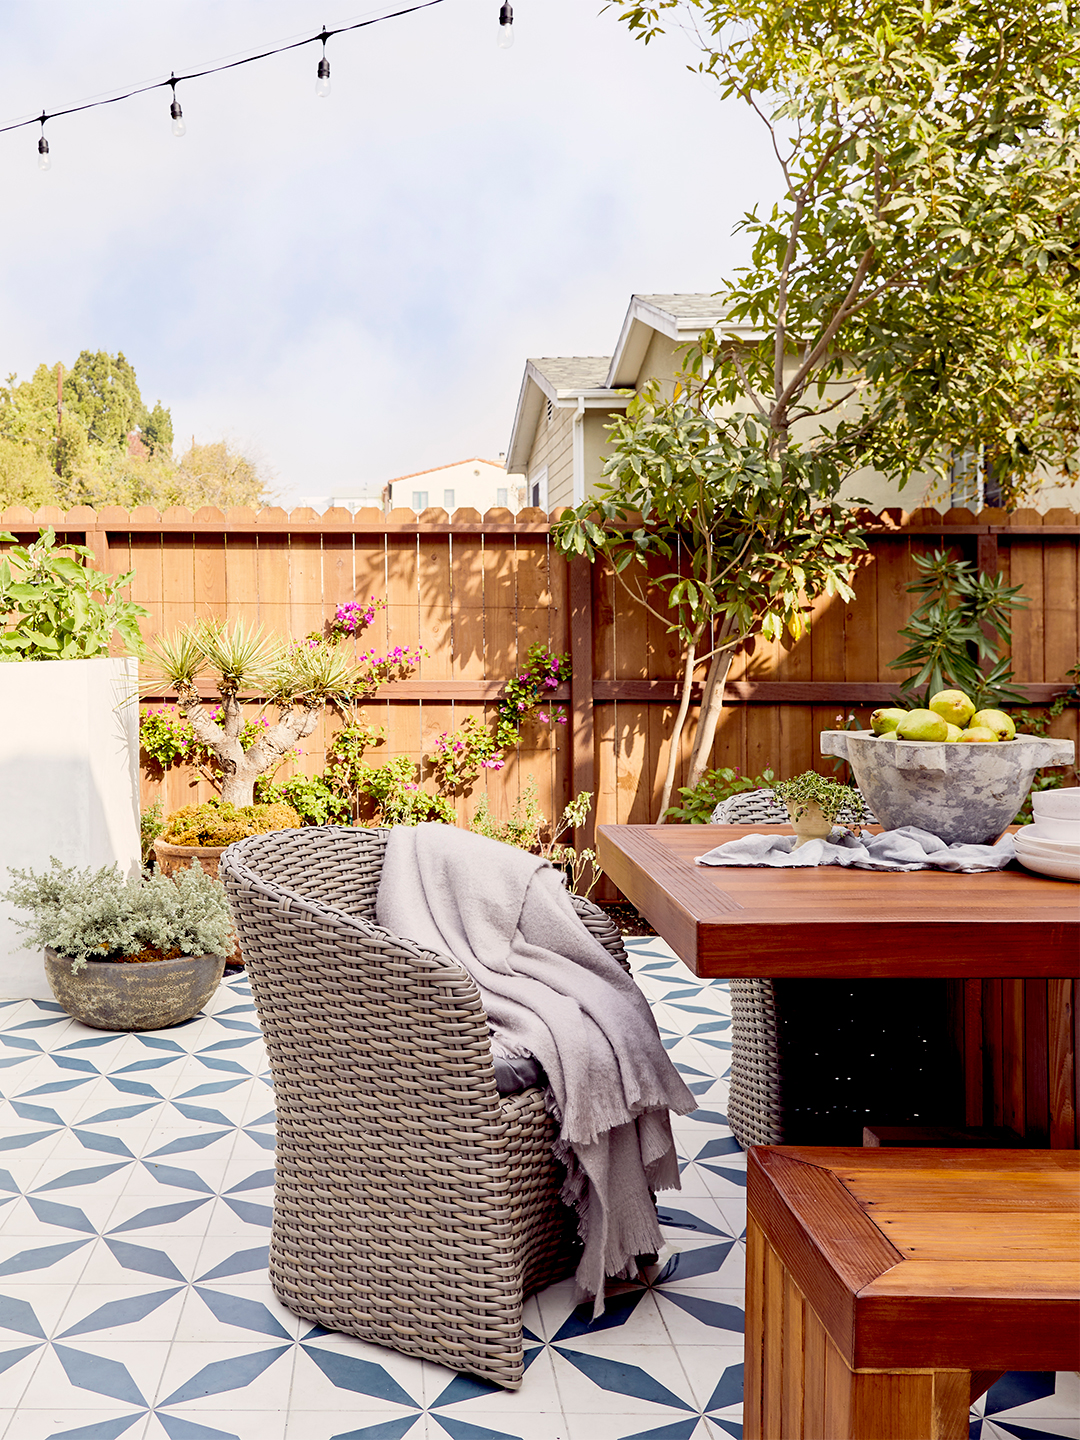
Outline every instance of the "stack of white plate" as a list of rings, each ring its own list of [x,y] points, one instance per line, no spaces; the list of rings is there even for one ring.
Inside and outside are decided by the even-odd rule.
[[[1014,836],[1017,859],[1025,868],[1055,878],[1080,882],[1080,787],[1038,792],[1032,795],[1034,823],[1020,828]]]

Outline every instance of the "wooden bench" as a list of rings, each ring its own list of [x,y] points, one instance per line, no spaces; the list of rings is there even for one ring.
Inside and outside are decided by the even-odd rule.
[[[969,1405],[1006,1370],[1065,1370],[1080,1366],[1080,1152],[1061,1150],[829,1149],[797,1146],[749,1150],[744,1425],[745,1440],[967,1440]]]

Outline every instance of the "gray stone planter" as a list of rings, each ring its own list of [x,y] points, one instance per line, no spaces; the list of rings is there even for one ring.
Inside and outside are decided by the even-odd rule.
[[[1028,793],[1037,768],[1070,764],[1074,757],[1073,741],[1030,737],[989,744],[914,742],[874,736],[871,731],[823,731],[820,737],[822,754],[840,756],[850,763],[856,783],[883,828],[917,826],[950,843],[993,843],[1013,820]]]
[[[49,949],[45,950],[45,973],[56,1000],[72,1017],[93,1028],[116,1031],[142,1031],[168,1028],[194,1016],[210,999],[222,978],[225,962],[224,956],[207,955],[152,962],[89,961],[78,973],[72,973],[72,960]]]

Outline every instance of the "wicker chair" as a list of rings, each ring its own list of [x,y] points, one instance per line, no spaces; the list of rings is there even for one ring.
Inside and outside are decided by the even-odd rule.
[[[948,1065],[945,1025],[945,982],[933,980],[784,980],[731,978],[732,1052],[727,1115],[733,1133],[742,1147],[795,1143],[858,1144],[865,1123],[898,1124],[924,1116],[941,1091],[943,1067]],[[789,814],[770,789],[735,795],[715,806],[710,823],[755,825],[790,824]],[[877,824],[864,801],[863,821]]]
[[[288,1309],[314,1322],[517,1389],[523,1376],[522,1303],[527,1295],[572,1273],[579,1258],[575,1215],[558,1200],[563,1175],[551,1152],[554,1130],[540,1087],[501,1097],[496,1091],[487,1020],[474,982],[457,962],[388,933],[374,923],[375,903],[388,830],[325,826],[255,836],[229,846],[220,863],[269,1055],[277,1113],[275,1191],[269,1265],[274,1290]],[[591,933],[629,970],[619,931],[596,905],[571,897]]]

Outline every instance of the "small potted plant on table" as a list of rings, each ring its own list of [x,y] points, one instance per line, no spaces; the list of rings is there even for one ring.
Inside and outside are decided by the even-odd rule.
[[[2,897],[12,905],[31,914],[31,920],[15,918],[14,923],[28,933],[24,948],[43,947],[47,980],[58,1003],[76,1019],[89,1026],[106,1030],[139,1031],[165,1028],[193,1017],[218,987],[233,940],[231,920],[223,886],[195,865],[172,876],[124,878],[115,865],[93,871],[61,866],[54,858],[50,870],[42,874],[11,869],[15,882]]]
[[[791,779],[778,782],[771,788],[787,809],[797,838],[796,850],[813,838],[828,839],[835,824],[842,824],[858,833],[865,814],[865,807],[860,793],[850,787],[824,777],[814,771],[807,771]]]

